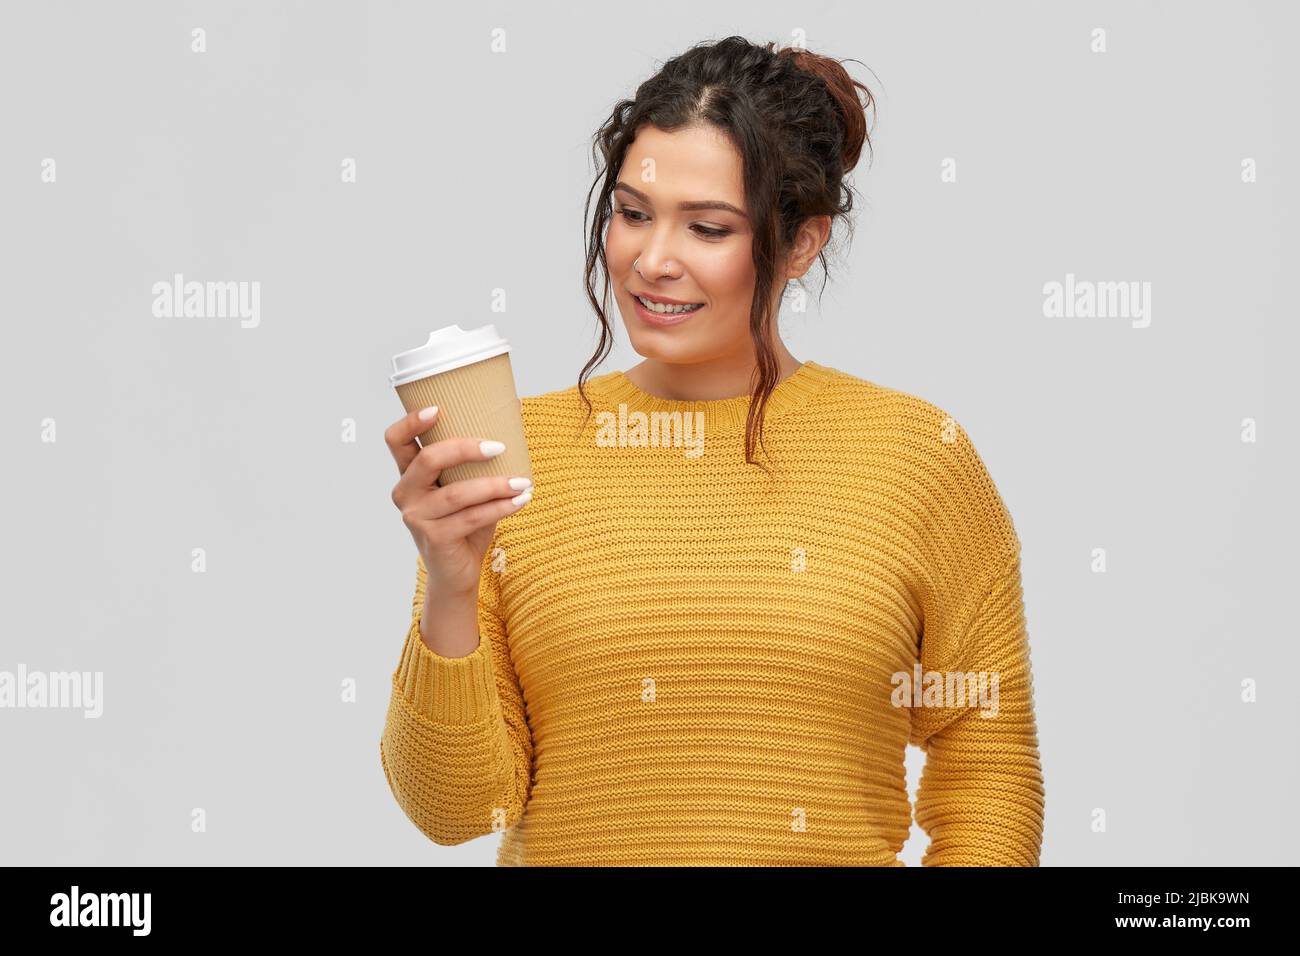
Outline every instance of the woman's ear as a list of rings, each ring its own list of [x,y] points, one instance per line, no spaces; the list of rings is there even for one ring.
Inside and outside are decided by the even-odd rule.
[[[830,216],[824,215],[809,218],[802,223],[796,235],[788,266],[788,278],[800,278],[806,273],[829,239],[832,220]]]

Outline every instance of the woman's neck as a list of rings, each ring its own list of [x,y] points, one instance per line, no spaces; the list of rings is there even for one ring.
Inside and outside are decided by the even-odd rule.
[[[732,398],[750,394],[756,364],[752,357],[745,359],[727,357],[701,362],[686,364],[647,359],[625,372],[626,378],[639,388],[652,395],[671,400],[704,401]],[[782,345],[778,345],[776,352],[779,367],[778,384],[794,373],[802,364]]]

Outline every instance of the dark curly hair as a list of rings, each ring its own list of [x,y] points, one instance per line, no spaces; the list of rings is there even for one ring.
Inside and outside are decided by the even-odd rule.
[[[779,365],[769,340],[772,293],[779,257],[789,253],[800,225],[809,218],[826,215],[845,219],[852,233],[853,190],[843,179],[858,163],[864,143],[871,149],[865,110],[876,108],[870,89],[850,76],[839,61],[796,47],[777,50],[775,44],[757,45],[738,35],[696,46],[666,61],[658,73],[638,86],[634,98],[619,101],[593,139],[593,153],[598,169],[583,215],[586,224],[597,187],[601,189],[588,233],[585,286],[601,327],[600,344],[579,375],[578,390],[591,416],[592,406],[584,387],[593,369],[608,356],[614,341],[607,313],[596,295],[596,264],[604,273],[602,301],[608,307],[611,286],[604,239],[611,214],[611,195],[629,147],[644,124],[668,132],[709,125],[725,134],[741,155],[746,204],[753,228],[752,259],[757,272],[749,325],[757,356],[756,377],[746,426],[745,461],[754,465],[755,423],[758,444],[762,445],[762,415],[779,377]],[[828,269],[824,250],[819,255],[824,270]]]

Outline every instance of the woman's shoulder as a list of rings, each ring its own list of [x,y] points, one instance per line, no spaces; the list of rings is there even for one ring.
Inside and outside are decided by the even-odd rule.
[[[867,428],[880,429],[902,437],[918,431],[927,438],[943,428],[955,427],[957,419],[947,408],[919,394],[823,364],[828,374],[828,388],[824,389],[823,398],[828,402],[822,407],[837,413],[837,418],[858,423]]]
[[[856,433],[849,435],[861,448],[870,449],[866,468],[887,467],[898,474],[922,502],[923,510],[933,514],[947,513],[947,519],[964,521],[977,514],[984,516],[1010,551],[1018,546],[1011,520],[986,461],[959,416],[948,405],[907,390],[886,385],[837,370],[836,387],[827,391],[821,412],[835,422],[843,422]]]

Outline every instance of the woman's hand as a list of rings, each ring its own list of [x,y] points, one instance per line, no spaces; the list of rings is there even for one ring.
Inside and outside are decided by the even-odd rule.
[[[392,500],[414,540],[427,568],[427,595],[434,601],[477,595],[481,565],[498,521],[531,501],[532,482],[526,478],[487,476],[456,481],[441,487],[435,483],[442,470],[467,462],[488,460],[501,452],[500,446],[485,453],[478,438],[449,438],[421,448],[416,437],[429,429],[437,413],[421,420],[418,409],[392,424],[383,435],[402,475],[392,491]]]

